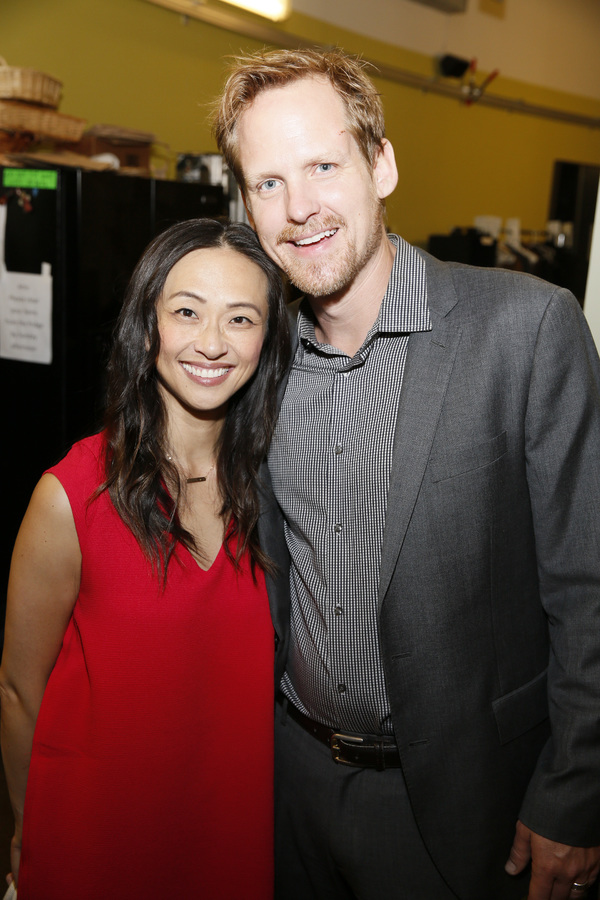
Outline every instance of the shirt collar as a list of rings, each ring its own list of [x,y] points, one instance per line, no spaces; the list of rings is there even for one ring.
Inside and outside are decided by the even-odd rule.
[[[432,330],[427,296],[426,266],[424,261],[415,248],[395,234],[389,234],[388,238],[397,249],[390,278],[380,309],[379,315],[375,325],[379,332],[390,332],[407,333]]]

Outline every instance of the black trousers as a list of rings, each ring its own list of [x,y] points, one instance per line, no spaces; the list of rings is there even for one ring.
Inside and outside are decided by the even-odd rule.
[[[412,813],[401,769],[376,770],[353,768],[334,763],[328,748],[306,732],[277,706],[275,731],[275,780],[276,802],[275,841],[276,863],[276,900],[400,900],[456,900],[456,896],[444,882],[425,848]]]

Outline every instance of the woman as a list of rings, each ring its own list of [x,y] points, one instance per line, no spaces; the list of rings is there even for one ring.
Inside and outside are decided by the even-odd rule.
[[[10,858],[20,900],[179,897],[267,899],[272,894],[272,737],[274,640],[263,575],[273,569],[258,543],[259,466],[265,455],[276,415],[276,388],[289,355],[287,319],[279,275],[249,227],[201,219],[174,225],[149,246],[135,270],[119,320],[111,362],[105,431],[76,444],[62,462],[44,474],[35,490],[16,543],[10,577],[5,648],[0,673],[3,757],[16,823]]]

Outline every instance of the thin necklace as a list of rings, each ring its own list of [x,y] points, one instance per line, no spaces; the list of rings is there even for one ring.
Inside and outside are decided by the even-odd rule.
[[[211,472],[214,468],[214,463],[204,476],[200,476],[188,478],[186,478],[186,484],[206,482]],[[167,456],[167,461],[174,461],[172,456]]]
[[[189,484],[195,483],[206,482],[208,477],[210,473],[214,468],[214,463],[207,472],[205,476],[199,476],[186,479],[186,483]]]

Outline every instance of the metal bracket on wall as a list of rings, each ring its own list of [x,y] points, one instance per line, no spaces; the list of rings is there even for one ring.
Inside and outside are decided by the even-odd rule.
[[[153,4],[212,25],[276,47],[330,49],[332,45],[326,45],[311,41],[275,27],[209,6],[197,0],[146,0]],[[485,93],[476,101],[478,105],[595,129],[600,128],[600,118],[530,103],[526,101]],[[464,94],[460,87],[377,61],[363,55],[363,60],[374,68],[374,75],[389,81],[419,90],[455,99],[464,103]]]

